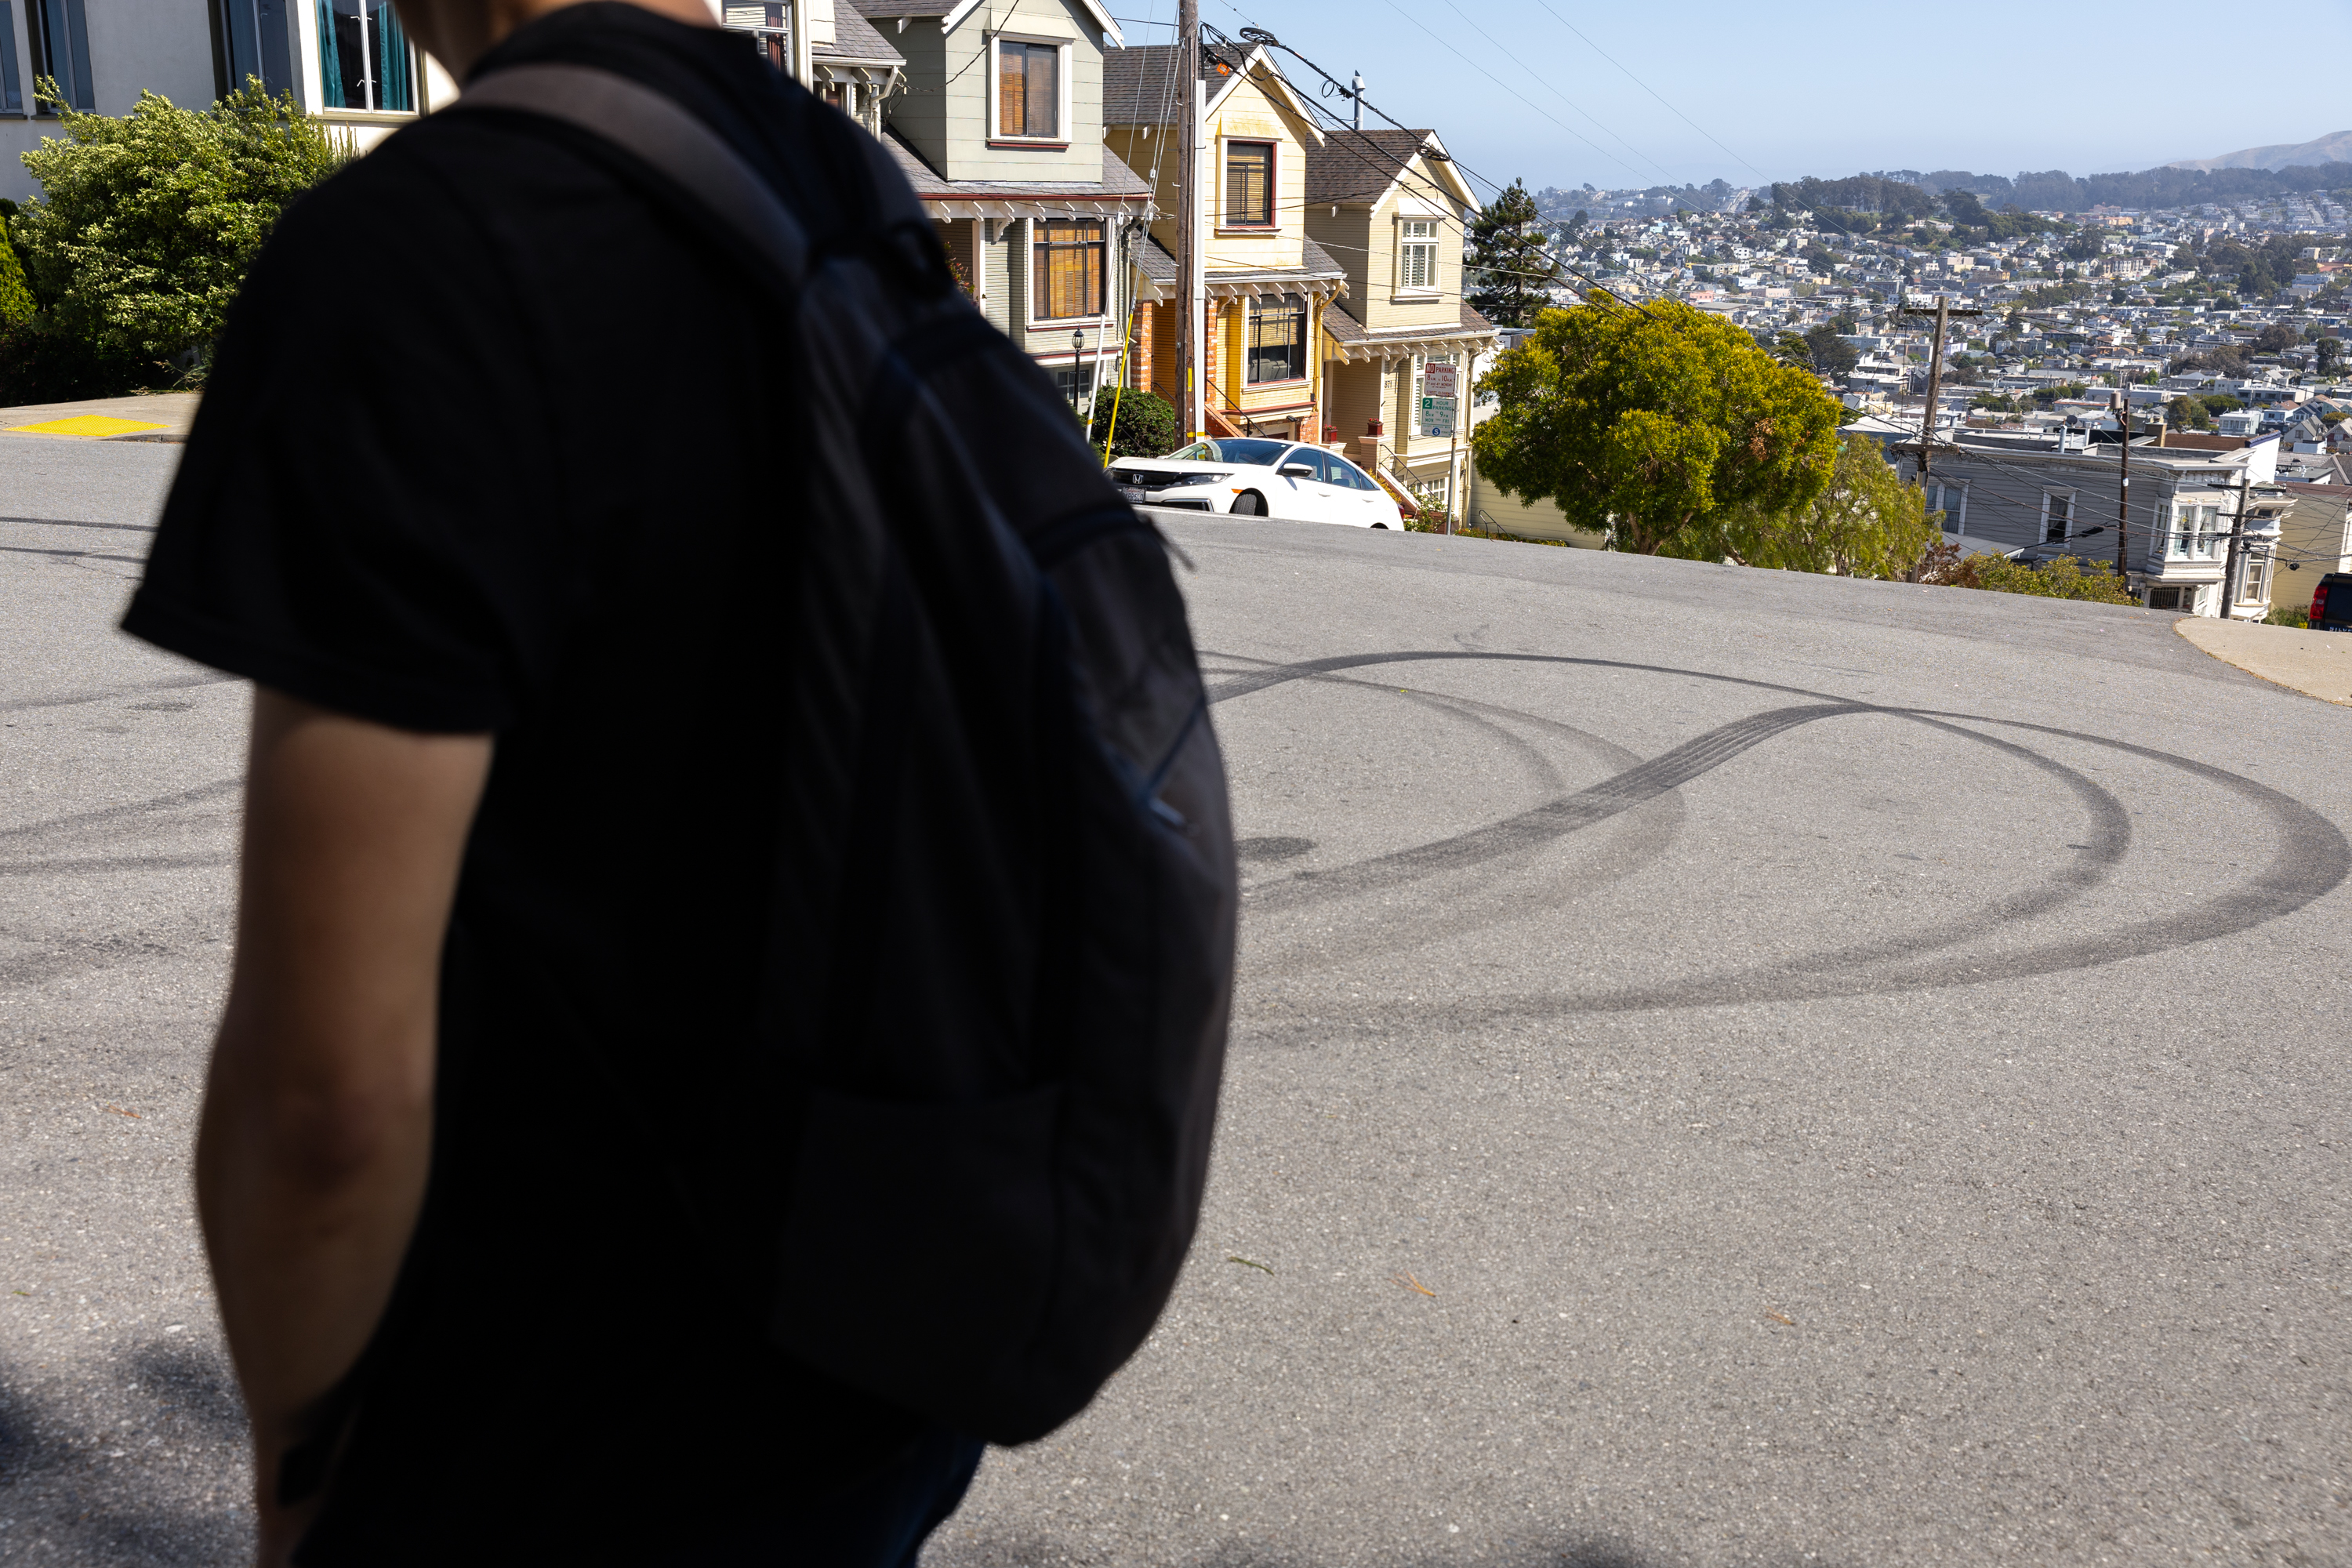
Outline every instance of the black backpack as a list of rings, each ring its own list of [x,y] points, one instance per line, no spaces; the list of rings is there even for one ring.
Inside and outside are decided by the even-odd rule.
[[[856,172],[835,211],[795,212],[721,137],[663,94],[593,68],[534,63],[474,80],[455,110],[545,115],[620,148],[713,217],[787,319],[788,374],[804,384],[812,471],[795,473],[803,551],[784,708],[789,769],[763,1036],[799,1130],[788,1172],[772,1331],[782,1348],[834,1378],[977,1436],[1034,1440],[1078,1411],[1147,1336],[1181,1268],[1202,1203],[1229,1009],[1237,889],[1223,768],[1167,545],[1110,488],[1069,408],[1037,365],[981,316],[955,286],[928,217],[884,149],[842,116],[816,112],[814,155]]]

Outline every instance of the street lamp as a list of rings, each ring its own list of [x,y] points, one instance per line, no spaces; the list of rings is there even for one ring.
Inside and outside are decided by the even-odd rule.
[[[1074,414],[1083,417],[1079,408],[1080,379],[1080,364],[1085,343],[1085,333],[1083,328],[1074,328],[1072,332],[1073,354],[1072,403]]]

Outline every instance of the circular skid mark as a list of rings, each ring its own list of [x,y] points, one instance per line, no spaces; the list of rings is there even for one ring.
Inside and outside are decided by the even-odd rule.
[[[2046,725],[1957,712],[1864,704],[1780,683],[1629,661],[1471,650],[1430,650],[1343,656],[1296,663],[1234,677],[1210,694],[1217,703],[1284,683],[1374,665],[1464,659],[1606,668],[1701,679],[1812,698],[1811,705],[1778,709],[1726,725],[1577,795],[1466,834],[1325,873],[1315,880],[1329,887],[1360,871],[1369,886],[1410,879],[1452,865],[1456,846],[1470,863],[1551,840],[1627,808],[1685,784],[1770,737],[1820,718],[1869,714],[1911,720],[2001,750],[2065,781],[2094,816],[2088,858],[2057,872],[2049,887],[1975,919],[1772,966],[1652,988],[1627,988],[1586,997],[1565,993],[1495,998],[1479,1004],[1480,1012],[1549,1016],[1882,994],[2058,973],[2145,956],[2242,931],[2302,908],[2341,885],[2352,869],[2352,847],[2335,825],[2304,804],[2243,776],[2127,742]],[[1963,727],[1969,724],[2000,726],[2100,746],[2180,770],[2239,795],[2265,814],[2279,837],[2278,853],[2253,883],[2152,921],[2000,955],[1951,955],[1934,963],[1884,964],[1928,946],[1950,947],[2050,910],[2109,878],[2127,850],[2131,835],[2120,801],[2081,773],[2039,752]]]
[[[1301,856],[1315,848],[1315,841],[1306,837],[1283,836],[1260,836],[1235,840],[1236,857],[1243,861],[1282,861]]]

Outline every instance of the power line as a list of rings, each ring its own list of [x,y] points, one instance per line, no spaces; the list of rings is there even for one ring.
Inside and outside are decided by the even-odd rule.
[[[1766,178],[1762,172],[1702,127],[1608,54],[1543,0],[1537,2],[1552,17],[1678,117],[1690,125],[1736,161],[1748,167],[1761,179]]]
[[[1528,75],[1536,79],[1557,98],[1601,129],[1616,139],[1628,149],[1671,180],[1671,174],[1664,166],[1643,152],[1549,83],[1544,81],[1488,33],[1454,0],[1445,0],[1446,4],[1471,26]]]

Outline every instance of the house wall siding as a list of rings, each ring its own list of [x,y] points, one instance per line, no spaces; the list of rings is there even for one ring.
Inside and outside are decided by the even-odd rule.
[[[948,98],[943,92],[911,90],[893,96],[886,106],[886,121],[929,165],[947,174],[951,155]],[[906,59],[906,79],[910,85],[943,79],[950,46],[936,17],[911,20],[903,33],[885,29],[885,37]]]
[[[928,77],[909,67],[910,80],[943,80],[944,89],[935,95],[943,114],[942,151],[934,163],[951,180],[1099,181],[1103,168],[1101,37],[1088,16],[1066,0],[1024,0],[1018,6],[993,4],[969,17],[945,41],[942,76]],[[999,32],[1021,37],[1070,41],[1066,145],[1058,148],[992,146],[991,100],[996,77],[992,57]]]

